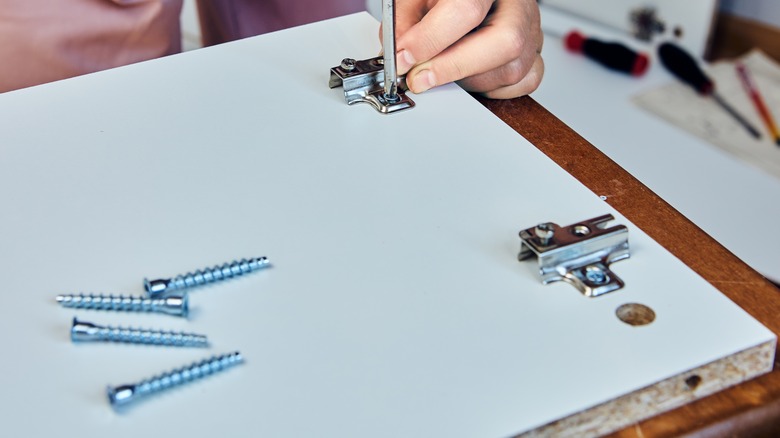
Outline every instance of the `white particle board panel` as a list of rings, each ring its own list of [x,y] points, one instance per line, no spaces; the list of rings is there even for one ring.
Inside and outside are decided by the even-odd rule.
[[[740,352],[774,344],[774,335],[681,263],[453,84],[415,97],[414,110],[383,117],[368,106],[346,106],[341,89],[327,89],[328,69],[345,57],[369,58],[377,54],[376,21],[364,13],[170,57],[0,95],[0,206],[0,259],[4,268],[4,302],[0,309],[0,339],[6,347],[0,381],[4,434],[34,436],[66,431],[85,437],[118,436],[254,436],[503,437],[528,431]],[[612,266],[627,288],[596,299],[587,299],[568,284],[540,285],[535,261],[517,262],[518,230],[549,220],[565,225],[608,213],[629,227],[632,257]],[[58,293],[87,292],[142,294],[142,278],[166,277],[238,258],[268,255],[274,267],[249,276],[192,291],[190,320],[162,315],[60,309],[53,299]],[[131,383],[212,354],[241,350],[247,363],[228,372],[142,401],[120,413],[109,408],[104,385]],[[182,330],[209,335],[212,345],[207,351],[113,344],[71,344],[68,332],[73,315],[96,323]],[[631,301],[653,307],[658,318],[648,326],[632,327],[616,319],[615,308]],[[770,354],[742,379],[771,368]]]

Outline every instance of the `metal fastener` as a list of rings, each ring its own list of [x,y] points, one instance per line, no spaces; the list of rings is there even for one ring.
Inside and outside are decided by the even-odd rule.
[[[81,321],[74,317],[71,329],[71,341],[76,342],[90,342],[95,341],[158,345],[184,347],[208,347],[207,337],[203,335],[179,332],[106,326],[102,326],[89,322]]]
[[[356,65],[356,60],[352,58],[343,58],[340,64],[341,68],[345,70],[346,71],[351,71],[355,69]]]
[[[63,306],[70,308],[139,312],[155,312],[178,316],[187,317],[189,308],[187,294],[182,294],[170,295],[163,298],[154,298],[134,296],[91,294],[72,294],[58,295],[55,300]]]
[[[233,353],[217,356],[186,366],[134,384],[126,384],[113,387],[107,386],[107,396],[110,404],[115,408],[123,406],[142,397],[179,385],[187,383],[221,371],[243,362],[243,358],[238,351]]]
[[[167,295],[172,292],[205,284],[224,280],[252,272],[270,266],[270,263],[266,257],[260,257],[247,260],[245,259],[228,263],[222,265],[177,276],[171,279],[160,279],[152,280],[144,279],[144,287],[150,297],[156,297]]]
[[[585,268],[585,278],[592,283],[596,285],[601,285],[607,283],[609,280],[609,278],[605,272],[599,268],[595,266],[589,266]]]
[[[534,234],[539,238],[542,245],[547,245],[554,234],[554,225],[548,222],[546,223],[541,223],[536,226],[534,230]]]

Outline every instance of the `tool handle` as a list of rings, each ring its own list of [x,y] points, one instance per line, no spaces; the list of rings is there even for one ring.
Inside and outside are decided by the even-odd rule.
[[[680,47],[667,41],[659,46],[658,53],[662,64],[676,77],[692,87],[699,93],[706,96],[710,95],[714,92],[715,86],[713,82],[701,69],[696,61],[690,54]]]
[[[594,38],[586,37],[578,32],[574,31],[566,35],[564,42],[566,46],[570,51],[580,53],[610,69],[630,74],[634,76],[640,76],[645,73],[649,64],[649,59],[647,55],[635,51],[620,43],[612,42],[605,42]]]

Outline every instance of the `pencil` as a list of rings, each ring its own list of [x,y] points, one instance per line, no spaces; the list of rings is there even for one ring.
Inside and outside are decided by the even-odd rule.
[[[740,62],[735,65],[739,77],[746,91],[750,97],[766,126],[770,134],[778,146],[780,146],[780,132],[769,110],[765,104],[762,97],[757,88],[746,66]]]

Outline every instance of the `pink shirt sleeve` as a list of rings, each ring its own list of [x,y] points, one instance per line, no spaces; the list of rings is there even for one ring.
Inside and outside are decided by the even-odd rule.
[[[176,53],[181,50],[179,17],[183,0],[0,0],[0,92],[21,88]]]
[[[366,0],[197,0],[203,43],[207,46],[283,29],[365,10]]]
[[[0,0],[0,92],[26,87],[181,52],[180,14],[183,0]],[[365,10],[365,0],[197,0],[204,44],[211,45]]]

